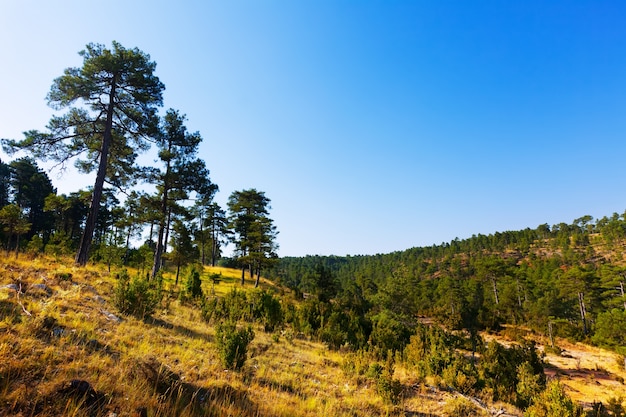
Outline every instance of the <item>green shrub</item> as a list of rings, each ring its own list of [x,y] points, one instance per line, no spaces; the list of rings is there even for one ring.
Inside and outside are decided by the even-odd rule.
[[[138,277],[130,279],[126,270],[117,276],[118,280],[114,295],[114,304],[121,314],[131,315],[143,319],[152,315],[155,311],[161,299],[160,279],[150,282],[146,279]]]
[[[216,330],[216,340],[218,352],[223,365],[229,369],[237,370],[241,368],[247,359],[247,350],[249,343],[254,339],[254,333],[250,326],[246,328],[238,328],[234,322],[225,322],[217,325]]]
[[[251,302],[243,291],[238,291],[235,287],[233,290],[222,297],[216,297],[203,300],[202,305],[202,315],[205,321],[215,323],[226,320],[227,321],[236,322],[241,320],[246,321],[252,321],[253,317],[253,307]]]
[[[200,272],[193,265],[189,270],[186,277],[184,290],[180,296],[182,300],[193,299],[197,299],[203,296],[201,277],[200,279]]]
[[[254,309],[253,314],[255,319],[260,320],[263,325],[266,332],[272,332],[283,323],[283,314],[280,301],[270,293],[264,290],[254,292],[251,296]]]
[[[608,399],[606,408],[610,412],[613,417],[626,417],[626,411],[623,405],[624,401],[623,397],[612,397]]]
[[[524,417],[581,417],[583,413],[582,409],[573,402],[566,394],[563,388],[558,381],[551,381],[548,385],[545,391],[538,396],[534,398],[533,403],[524,413]]]
[[[392,350],[387,350],[387,358],[384,367],[374,370],[378,375],[376,379],[376,385],[378,393],[386,403],[397,404],[400,402],[402,390],[402,385],[398,380],[393,378],[394,370],[394,364],[395,360]],[[369,371],[372,371],[371,367]]]
[[[592,339],[595,344],[607,347],[625,355],[626,353],[626,332],[623,331],[626,327],[626,311],[619,309],[614,309],[612,310],[603,312],[598,315],[595,327],[595,333]]]
[[[479,368],[480,375],[491,392],[493,401],[504,401],[522,406],[526,405],[528,401],[528,396],[531,391],[541,390],[545,385],[545,376],[542,363],[532,342],[528,342],[521,346],[512,345],[509,349],[494,341],[488,345],[481,358]],[[520,377],[524,378],[522,385],[518,388]]]
[[[377,380],[377,391],[378,393],[386,403],[397,404],[400,402],[402,390],[402,386],[400,382],[392,377],[389,373],[384,372]]]
[[[467,360],[459,356],[446,368],[442,371],[442,376],[447,385],[452,387],[459,392],[463,394],[472,394],[479,386],[479,379],[476,368]]]
[[[391,350],[402,351],[404,347],[408,344],[411,334],[411,330],[406,323],[402,316],[396,314],[388,310],[384,310],[372,318],[373,327],[370,336],[370,341],[373,345],[378,347],[383,351]]]
[[[517,406],[523,409],[530,405],[533,398],[539,394],[545,387],[545,377],[543,377],[535,371],[529,362],[525,362],[517,366],[517,380],[518,380],[516,388],[517,396]]]

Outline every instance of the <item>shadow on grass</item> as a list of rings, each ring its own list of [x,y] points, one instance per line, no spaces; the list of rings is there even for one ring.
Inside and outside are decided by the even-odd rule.
[[[235,415],[245,417],[259,416],[258,407],[250,400],[247,391],[234,388],[228,385],[224,385],[208,387],[202,387],[195,384],[183,381],[180,376],[154,358],[148,358],[135,363],[133,377],[138,383],[147,385],[159,399],[161,403],[158,410],[148,410],[148,415],[205,416]]]
[[[177,334],[182,336],[204,341],[213,342],[213,336],[193,330],[186,327],[174,324],[159,318],[149,317],[143,320],[147,324],[156,326],[160,327],[164,329],[171,330]]]

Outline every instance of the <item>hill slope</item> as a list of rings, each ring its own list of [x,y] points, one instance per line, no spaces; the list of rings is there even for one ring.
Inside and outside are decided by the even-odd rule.
[[[521,411],[510,405],[483,399],[479,402],[450,387],[439,377],[425,377],[398,357],[394,362],[390,382],[397,385],[397,397],[393,402],[388,400],[389,392],[371,372],[387,367],[383,361],[360,351],[329,350],[327,346],[296,332],[288,325],[266,333],[260,323],[252,323],[255,335],[248,351],[248,359],[240,371],[228,369],[222,364],[216,345],[216,322],[205,322],[200,304],[192,301],[181,302],[178,293],[184,284],[174,287],[171,276],[165,276],[164,295],[152,316],[144,319],[121,315],[113,306],[119,270],[109,271],[102,265],[74,268],[71,260],[42,257],[33,259],[0,258],[0,394],[0,416],[201,416],[296,416],[455,415],[459,409],[473,408],[473,415],[521,416]],[[553,365],[548,373],[561,375],[578,400],[605,401],[620,394],[626,374],[619,370],[615,355],[598,350],[591,356],[579,358],[579,351],[557,338],[557,343],[573,357],[547,357]],[[251,282],[241,288],[239,271],[207,268],[202,275],[203,292],[207,298],[228,296],[233,289],[251,294],[261,290],[278,295],[286,313],[290,305],[301,308],[286,289],[264,280],[260,290],[254,290]],[[209,276],[222,273],[215,284]],[[586,387],[600,386],[602,390],[588,391]],[[600,363],[600,352],[606,359]]]

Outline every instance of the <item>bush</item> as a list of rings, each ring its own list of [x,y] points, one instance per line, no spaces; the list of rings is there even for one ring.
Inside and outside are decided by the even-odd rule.
[[[542,362],[538,355],[533,343],[527,343],[522,346],[513,346],[507,348],[494,341],[489,344],[480,361],[479,372],[487,387],[491,389],[493,401],[504,401],[522,406],[527,405],[529,393],[545,387],[545,377]],[[521,377],[523,381],[519,387]]]
[[[566,394],[563,388],[558,381],[554,381],[549,384],[544,392],[535,398],[532,405],[528,408],[524,414],[525,417],[581,417],[583,414],[582,409],[573,402]]]
[[[186,277],[185,286],[183,291],[180,296],[182,300],[193,299],[201,298],[203,295],[201,278],[200,277],[200,272],[193,265],[189,270],[189,271]]]
[[[280,301],[270,293],[264,290],[252,293],[252,302],[254,306],[254,310],[253,314],[255,319],[260,319],[266,332],[272,332],[283,323],[283,314]]]
[[[411,330],[402,317],[388,310],[384,310],[372,318],[373,328],[370,337],[370,342],[379,348],[383,351],[391,350],[402,351],[409,341],[411,334]]]
[[[452,387],[459,392],[463,394],[471,394],[479,387],[480,383],[476,368],[468,361],[461,357],[457,357],[448,367],[443,370],[442,375],[443,379],[447,385]]]
[[[131,315],[143,319],[152,315],[155,311],[161,299],[160,278],[153,282],[137,277],[130,279],[126,270],[117,276],[118,281],[114,295],[114,304],[121,314]]]
[[[614,309],[609,311],[603,312],[598,315],[595,327],[595,333],[592,339],[595,344],[607,347],[625,355],[626,353],[626,332],[623,331],[626,327],[626,311],[619,309]]]
[[[607,405],[606,407],[613,417],[622,417],[626,416],[626,411],[623,406],[624,400],[622,397],[612,397],[607,401]]]
[[[227,368],[237,370],[241,368],[247,359],[247,350],[249,343],[254,339],[254,333],[250,326],[246,328],[238,328],[234,322],[225,322],[217,325],[216,332],[216,340],[218,352],[223,365]]]
[[[394,405],[399,403],[401,397],[402,387],[401,383],[397,380],[392,378],[393,377],[389,374],[385,372],[377,379],[377,391],[378,393],[386,403],[394,404]]]

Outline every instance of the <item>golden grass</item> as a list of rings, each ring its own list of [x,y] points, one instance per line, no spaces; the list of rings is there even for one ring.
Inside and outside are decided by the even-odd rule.
[[[559,378],[561,382],[565,387],[568,394],[573,400],[584,403],[599,402],[605,403],[612,398],[626,397],[626,373],[621,355],[599,348],[579,343],[571,343],[565,340],[558,340],[557,344],[562,350],[561,355],[547,354],[545,360],[552,367],[547,370],[548,374]]]
[[[220,363],[214,344],[215,329],[203,321],[198,307],[178,302],[171,272],[164,275],[164,285],[170,297],[149,320],[124,317],[117,323],[109,314],[116,314],[111,298],[119,270],[93,264],[83,268],[74,267],[70,259],[41,258],[16,260],[0,258],[0,411],[0,415],[30,416],[87,415],[108,416],[110,412],[122,416],[141,415],[142,409],[150,416],[194,416],[198,415],[233,416],[315,416],[395,415],[402,410],[383,403],[373,386],[363,385],[341,371],[342,354],[328,351],[322,344],[300,339],[289,340],[279,334],[268,334],[255,327],[256,336],[249,349],[249,359],[240,372],[225,370]],[[204,294],[223,295],[235,288],[241,289],[240,271],[221,268],[206,268],[202,275]],[[96,394],[97,408],[68,394],[71,380],[87,381]],[[220,283],[214,285],[208,278],[211,273],[221,273]],[[262,278],[260,287],[283,291]],[[18,294],[6,285],[19,284],[26,293]],[[45,284],[51,293],[33,288],[33,284]],[[252,289],[254,282],[247,277],[244,289]],[[131,276],[139,272],[130,270]]]

